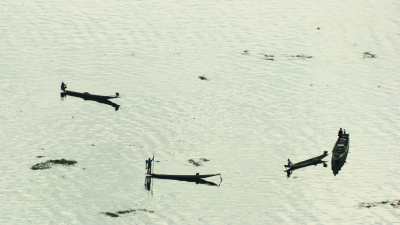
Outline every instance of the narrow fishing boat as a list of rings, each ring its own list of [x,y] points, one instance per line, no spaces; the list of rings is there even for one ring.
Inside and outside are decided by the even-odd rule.
[[[285,170],[286,174],[287,172],[287,177],[291,177],[290,176],[294,170],[295,170],[313,165],[323,164],[324,167],[327,167],[326,161],[322,160],[324,158],[328,155],[328,151],[324,151],[323,154],[309,159],[296,163],[292,163],[290,159],[288,159],[288,164],[283,166],[288,169]]]
[[[195,180],[202,179],[210,177],[222,175],[220,173],[216,174],[202,174],[197,173],[194,175],[181,175],[163,174],[157,174],[153,173],[147,175],[153,178],[164,179],[185,180]]]
[[[62,93],[65,95],[67,95],[81,98],[85,100],[103,101],[104,101],[115,98],[119,98],[119,93],[115,93],[117,94],[114,96],[109,96],[99,95],[91,94],[88,92],[82,92],[84,93],[73,91],[66,90]]]
[[[146,177],[152,178],[165,179],[175,180],[186,181],[190,181],[195,182],[200,181],[205,178],[216,176],[221,176],[221,174],[220,173],[210,174],[201,174],[197,173],[192,175],[185,175],[165,174],[161,174],[153,173],[153,169],[154,155],[153,158],[149,158],[145,160],[146,164]]]
[[[336,176],[346,161],[349,150],[349,134],[345,132],[347,131],[340,129],[338,133],[338,138],[333,148],[332,153],[331,165],[333,173]]]
[[[71,96],[81,98],[84,100],[96,101],[96,102],[109,105],[115,108],[116,112],[119,109],[120,105],[110,101],[110,99],[119,98],[119,93],[117,92],[116,91],[115,96],[111,96],[99,95],[92,94],[88,92],[79,92],[66,90],[67,88],[66,84],[63,82],[62,81],[61,88],[61,97],[63,98],[67,96]]]

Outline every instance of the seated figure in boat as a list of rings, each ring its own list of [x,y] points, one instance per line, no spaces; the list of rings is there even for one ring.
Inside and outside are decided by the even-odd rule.
[[[344,129],[340,128],[338,134],[338,135],[340,138],[343,134],[343,130]]]
[[[66,90],[67,86],[63,81],[61,85],[61,90],[64,91]]]

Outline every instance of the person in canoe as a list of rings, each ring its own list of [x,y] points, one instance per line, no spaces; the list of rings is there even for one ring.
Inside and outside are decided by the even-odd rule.
[[[343,130],[344,129],[340,128],[338,134],[338,135],[340,138],[343,134]]]
[[[67,86],[63,81],[61,84],[61,90],[64,91],[66,90]]]
[[[146,164],[147,174],[149,174],[149,176],[152,172],[152,160],[153,159],[149,158],[146,160]]]

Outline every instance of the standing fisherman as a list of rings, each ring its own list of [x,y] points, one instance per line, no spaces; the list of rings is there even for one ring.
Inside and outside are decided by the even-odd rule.
[[[152,165],[151,164],[152,162],[150,161],[152,161],[149,157],[146,161],[146,164],[147,174],[151,174],[152,170],[151,172]]]

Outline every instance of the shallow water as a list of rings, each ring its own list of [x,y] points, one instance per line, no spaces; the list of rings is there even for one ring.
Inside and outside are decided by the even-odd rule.
[[[359,208],[361,202],[393,201],[399,198],[398,146],[400,123],[400,82],[398,65],[400,48],[400,3],[396,1],[307,2],[301,1],[252,1],[247,3],[226,1],[93,1],[59,0],[50,2],[41,0],[5,1],[0,2],[0,56],[1,122],[0,197],[1,207],[0,224],[295,224],[400,224],[400,210],[386,205],[370,208]],[[350,151],[347,162],[335,178],[329,168],[319,166],[297,171],[288,180],[282,170],[287,158],[297,161],[321,154],[325,150],[332,151],[338,127],[345,127],[350,134]],[[144,189],[144,159],[154,154],[158,162],[155,166],[155,172],[188,174],[222,172],[223,182],[219,187],[176,181],[154,180],[151,193]],[[63,79],[71,90],[109,95],[119,92],[122,98],[113,101],[122,106],[118,112],[109,106],[68,96],[60,100],[59,85]],[[77,165],[33,171],[29,168],[36,163],[62,158],[78,161]],[[187,160],[205,158],[210,160],[197,167]],[[363,58],[364,51],[376,54],[376,58]],[[129,212],[111,218],[103,213]],[[266,60],[265,55],[273,55],[273,60]],[[293,57],[297,55],[313,56],[309,58]],[[209,80],[200,80],[198,76],[205,76]],[[219,178],[209,180],[219,182]]]

